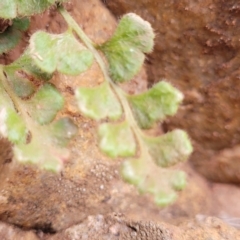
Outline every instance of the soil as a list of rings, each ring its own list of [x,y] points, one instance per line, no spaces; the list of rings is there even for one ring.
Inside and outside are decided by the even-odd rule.
[[[59,116],[71,116],[79,128],[78,135],[70,145],[71,153],[71,159],[60,174],[53,174],[29,165],[21,165],[12,158],[11,144],[4,139],[0,139],[0,220],[0,239],[33,240],[37,239],[60,240],[89,239],[93,240],[110,239],[176,240],[205,239],[213,240],[240,239],[240,234],[238,230],[240,226],[240,204],[239,200],[240,190],[238,186],[211,182],[207,180],[192,168],[192,164],[187,163],[179,166],[188,174],[188,184],[186,189],[180,193],[177,202],[166,208],[159,208],[153,202],[150,196],[142,196],[131,186],[123,182],[119,176],[118,170],[122,160],[112,161],[100,153],[97,146],[96,123],[80,115],[77,109],[72,90],[79,86],[93,86],[103,82],[103,77],[98,66],[95,62],[89,71],[79,76],[72,77],[56,74],[52,81],[63,94],[66,100],[65,108]],[[116,15],[112,15],[103,3],[97,0],[81,1],[75,1],[68,3],[66,7],[88,35],[96,43],[101,43],[110,37],[116,26]],[[9,63],[18,57],[23,51],[28,42],[29,36],[38,29],[43,29],[55,33],[66,31],[66,24],[55,10],[51,10],[32,18],[31,26],[19,46],[8,54],[1,57],[1,63]],[[147,87],[147,71],[150,78],[157,72],[152,68],[144,67],[138,75],[127,85],[122,86],[128,91],[132,93],[144,91]],[[172,120],[166,126],[170,129],[176,123]],[[198,93],[192,92],[191,97],[198,98]],[[180,114],[181,122],[186,117]],[[162,132],[161,125],[157,131]],[[204,142],[201,138],[202,145],[204,149]],[[229,156],[227,151],[224,156]]]

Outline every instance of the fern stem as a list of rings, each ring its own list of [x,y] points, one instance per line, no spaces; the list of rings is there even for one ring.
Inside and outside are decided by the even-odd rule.
[[[135,134],[135,138],[136,137],[143,155],[145,156],[149,156],[149,153],[146,147],[142,137],[143,133],[138,126],[138,125],[134,117],[126,97],[126,93],[116,84],[113,82],[108,73],[108,70],[103,59],[94,46],[94,45],[87,35],[84,32],[72,17],[62,6],[59,6],[58,9],[60,13],[63,17],[67,23],[69,27],[70,28],[75,31],[78,36],[86,46],[93,54],[104,76],[105,80],[107,80],[113,90],[116,94],[122,105],[124,111],[125,117],[128,121],[130,124],[132,129]]]
[[[7,93],[9,97],[12,101],[14,106],[17,111],[20,111],[21,107],[20,107],[18,99],[17,99],[15,94],[10,86],[8,81],[6,77],[5,76],[4,72],[3,67],[4,66],[0,65],[0,77],[2,85],[6,93]]]
[[[25,121],[29,129],[34,129],[33,124],[34,126],[34,124],[30,118],[28,114],[22,105],[21,106],[22,101],[14,92],[10,85],[10,84],[4,73],[4,66],[2,65],[0,65],[0,78],[2,86],[8,96],[11,100],[15,109],[22,117]],[[32,130],[31,133],[33,133]]]

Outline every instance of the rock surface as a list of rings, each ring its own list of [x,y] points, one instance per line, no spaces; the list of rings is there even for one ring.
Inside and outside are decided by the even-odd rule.
[[[90,216],[81,223],[70,227],[56,234],[45,234],[41,232],[34,233],[33,231],[23,231],[17,228],[0,222],[0,236],[2,240],[11,240],[15,239],[20,240],[96,240],[193,240],[191,239],[204,240],[208,239],[215,240],[235,240],[240,239],[240,232],[226,224],[218,218],[199,216],[195,219],[187,222],[178,227],[169,224],[144,221],[136,222],[127,220],[123,215],[114,213],[114,214],[104,216],[100,215]]]
[[[164,78],[171,82],[185,93],[185,101],[178,114],[166,122],[165,127],[166,131],[177,127],[185,129],[190,135],[194,143],[195,151],[192,156],[191,161],[198,171],[211,180],[222,182],[239,183],[240,179],[240,93],[239,69],[240,61],[239,55],[240,49],[240,22],[239,18],[240,4],[233,0],[204,0],[200,1],[192,0],[175,1],[163,0],[117,0],[115,1],[104,1],[111,11],[118,17],[127,12],[135,12],[152,23],[156,33],[156,43],[154,51],[148,60],[148,73],[152,83]]]
[[[38,236],[32,231],[24,231],[14,226],[1,222],[0,223],[0,239],[3,240],[39,240]]]
[[[197,215],[218,215],[223,208],[225,216],[230,216],[234,213],[233,209],[228,209],[224,198],[220,198],[219,192],[228,192],[219,186],[215,187],[209,184],[206,180],[199,176],[187,165],[181,166],[187,171],[189,183],[186,190],[181,193],[177,202],[165,209],[158,208],[148,196],[140,196],[134,188],[122,182],[118,175],[119,161],[114,162],[103,156],[97,148],[96,133],[96,124],[78,113],[72,94],[76,85],[92,86],[102,82],[102,75],[96,63],[89,71],[78,77],[67,77],[60,75],[56,75],[53,81],[63,93],[66,99],[66,105],[62,115],[71,115],[79,128],[78,136],[71,144],[72,157],[59,176],[28,165],[20,165],[12,159],[11,147],[7,141],[0,139],[0,219],[5,222],[11,223],[25,229],[35,229],[35,233],[30,230],[26,232],[4,223],[0,227],[0,239],[10,240],[15,239],[44,239],[48,240],[61,239],[67,240],[80,239],[120,239],[147,239],[187,239],[195,239],[195,230],[199,237],[204,235],[206,231],[213,236],[218,236],[214,240],[226,239],[216,235],[235,236],[228,239],[237,239],[236,230],[217,220],[216,228],[212,224],[212,220],[205,223],[199,222],[184,226],[176,227],[162,221],[177,225]],[[92,40],[99,43],[110,37],[116,26],[116,21],[98,0],[80,1],[74,0],[67,7]],[[38,29],[45,29],[57,33],[66,30],[66,26],[64,22],[54,10],[33,18],[30,33],[34,32]],[[136,92],[146,88],[146,75],[144,70],[129,85],[124,87],[129,91]],[[16,58],[27,44],[24,40],[18,49],[14,51],[0,60],[8,62]],[[227,200],[238,206],[233,194],[227,196]],[[122,212],[125,216],[112,214],[106,215],[113,212]]]

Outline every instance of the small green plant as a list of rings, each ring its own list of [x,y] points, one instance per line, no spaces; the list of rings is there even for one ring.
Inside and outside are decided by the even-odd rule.
[[[98,132],[100,149],[107,155],[112,158],[125,157],[121,167],[121,176],[128,182],[136,186],[141,193],[149,193],[153,195],[157,204],[164,206],[174,201],[176,197],[176,191],[183,189],[186,183],[186,178],[184,172],[166,168],[187,159],[193,150],[187,135],[184,131],[177,129],[164,135],[154,137],[148,135],[142,130],[152,128],[155,123],[175,114],[183,98],[183,94],[165,81],[159,82],[146,92],[136,95],[129,95],[120,88],[119,84],[129,80],[138,73],[145,59],[145,54],[152,51],[154,43],[154,33],[149,23],[132,13],[123,16],[112,38],[101,45],[97,45],[92,42],[68,13],[60,4],[63,0],[57,2],[58,11],[63,17],[70,28],[62,34],[52,34],[42,31],[38,31],[31,36],[29,45],[21,57],[9,65],[0,65],[0,132],[2,136],[10,140],[13,145],[14,157],[19,161],[25,163],[34,163],[46,170],[59,171],[62,167],[69,154],[67,144],[76,133],[78,129],[70,118],[55,118],[64,105],[64,98],[50,80],[56,70],[62,74],[77,75],[88,70],[94,60],[98,63],[105,78],[104,82],[93,88],[86,88],[80,87],[74,90],[80,113],[99,122]],[[11,19],[12,25],[4,32],[0,34],[0,53],[4,53],[15,46],[21,37],[21,32],[26,30],[29,22],[26,16],[41,12],[52,5],[57,4],[55,0],[28,1],[10,0],[2,0],[0,4],[0,17],[4,19]],[[102,58],[98,51],[103,52],[106,57],[108,65]]]

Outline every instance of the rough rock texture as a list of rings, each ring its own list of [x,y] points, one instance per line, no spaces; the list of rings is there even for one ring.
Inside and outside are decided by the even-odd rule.
[[[136,222],[127,220],[124,216],[115,213],[113,214],[104,216],[102,215],[89,216],[86,220],[79,224],[70,227],[56,234],[45,234],[40,231],[36,232],[30,231],[24,231],[16,227],[0,222],[0,236],[1,240],[70,240],[147,240],[193,240],[191,239],[204,240],[208,239],[215,240],[236,240],[240,238],[240,232],[225,223],[217,218],[201,216],[187,222],[178,227],[163,223],[158,224],[153,222],[145,221]]]
[[[127,12],[135,12],[151,22],[156,32],[156,44],[154,52],[148,59],[148,73],[152,83],[162,78],[166,78],[185,93],[185,101],[177,115],[166,122],[165,127],[166,131],[177,127],[185,129],[190,135],[194,143],[195,151],[192,156],[191,161],[198,171],[213,181],[240,183],[240,93],[239,69],[240,61],[239,55],[240,47],[240,22],[239,18],[240,10],[240,4],[234,0],[184,0],[180,1],[166,0],[117,0],[115,1],[104,1],[111,10],[117,17]]]
[[[217,240],[225,240],[240,239],[240,234],[239,230],[237,230],[231,227],[218,218],[203,216],[196,216],[195,220],[187,222],[179,226],[183,232],[184,236],[182,239],[190,240],[193,239],[204,240],[208,239]]]
[[[109,239],[114,240],[150,240],[175,240],[182,239],[182,234],[180,230],[173,226],[165,224],[160,224],[158,225],[152,222],[138,222],[128,221],[125,217],[118,214],[114,214],[106,216],[100,215],[94,216],[90,216],[82,223],[78,225],[72,227],[54,236],[50,236],[49,238],[46,238],[46,240],[81,240],[85,239],[98,240],[105,240]]]
[[[0,239],[3,240],[39,240],[38,236],[32,231],[24,231],[18,228],[8,224],[1,222],[0,223]]]
[[[114,213],[113,214],[89,216],[88,218],[81,223],[68,228],[55,234],[47,234],[40,231],[36,232],[32,231],[24,231],[16,227],[0,222],[0,236],[1,240],[78,240],[190,240],[194,239],[201,240],[238,240],[240,237],[240,232],[217,218],[202,216],[198,216],[194,219],[184,223],[179,227],[164,223],[157,223],[150,221],[140,221],[138,222],[130,221],[120,214]]]

